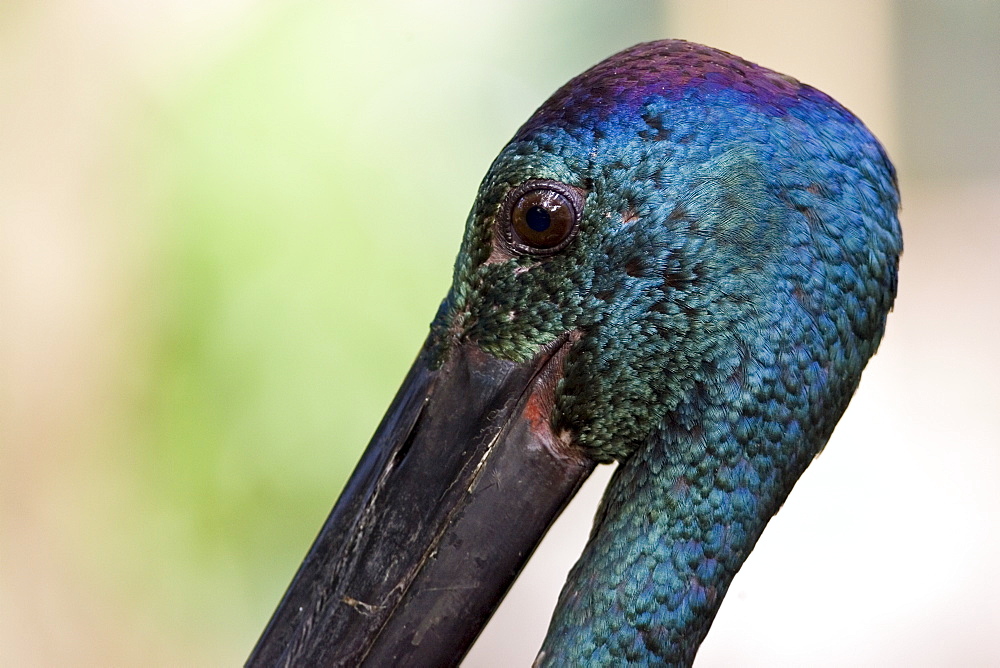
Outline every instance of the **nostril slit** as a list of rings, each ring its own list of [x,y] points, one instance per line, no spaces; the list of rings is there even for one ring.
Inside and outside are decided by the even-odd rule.
[[[410,429],[405,440],[393,455],[391,463],[391,468],[396,468],[402,464],[412,447],[424,418],[424,410],[421,411],[416,420]]]

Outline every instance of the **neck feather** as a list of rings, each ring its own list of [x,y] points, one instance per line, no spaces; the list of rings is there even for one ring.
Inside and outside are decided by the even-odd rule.
[[[589,544],[568,578],[537,665],[558,666],[646,664],[690,665],[716,614],[732,580],[756,542],[770,517],[777,511],[805,463],[796,463],[766,442],[747,448],[722,433],[708,435],[700,431],[667,434],[620,465],[604,497]]]
[[[746,342],[749,328],[774,335],[773,345],[757,347],[757,353],[725,358],[691,393],[635,452],[621,463],[604,496],[587,548],[569,575],[538,659],[539,666],[621,665],[628,663],[689,666],[733,579],[767,524],[828,437],[856,387],[864,361],[871,353],[871,343],[837,374],[829,374],[803,350],[822,350],[817,331],[798,329],[793,332],[743,322],[730,332]],[[731,350],[748,348],[731,342],[722,348]]]

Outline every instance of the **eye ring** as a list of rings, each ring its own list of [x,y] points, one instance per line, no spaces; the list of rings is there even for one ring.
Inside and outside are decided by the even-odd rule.
[[[521,184],[507,193],[501,205],[499,214],[506,243],[511,250],[518,253],[539,256],[550,256],[564,249],[576,235],[584,206],[584,193],[579,189],[561,182],[545,179],[532,179]]]

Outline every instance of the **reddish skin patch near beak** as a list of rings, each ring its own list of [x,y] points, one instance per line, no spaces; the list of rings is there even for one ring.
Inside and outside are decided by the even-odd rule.
[[[548,424],[551,413],[552,405],[552,397],[548,396],[544,393],[539,392],[531,395],[524,409],[524,418],[530,423],[532,432],[537,434],[549,428]]]
[[[556,352],[534,380],[522,416],[528,423],[532,432],[541,443],[554,454],[559,457],[580,460],[587,458],[581,450],[574,446],[572,433],[565,429],[558,434],[553,431],[552,415],[555,404],[555,395],[559,382],[563,378],[565,358],[582,335],[578,330],[569,333],[567,340]]]

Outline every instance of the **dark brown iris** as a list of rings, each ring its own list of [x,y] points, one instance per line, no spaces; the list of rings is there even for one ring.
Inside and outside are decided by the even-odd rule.
[[[514,251],[538,255],[549,255],[557,252],[566,246],[575,234],[582,210],[583,196],[579,190],[560,182],[545,180],[530,180],[509,192],[501,208],[501,214],[505,220],[507,228],[507,240]]]

